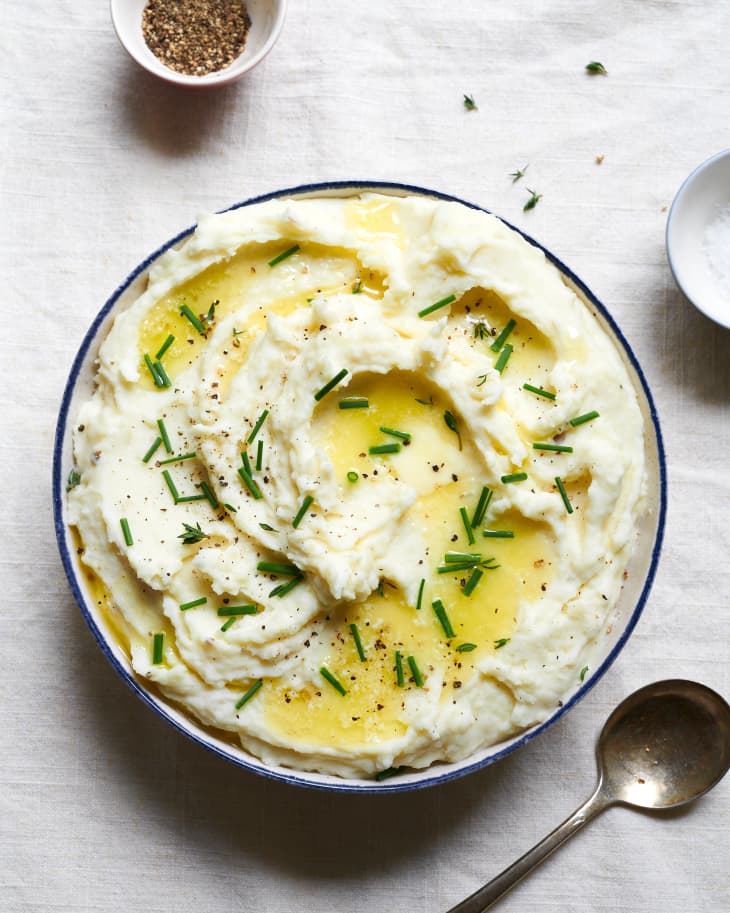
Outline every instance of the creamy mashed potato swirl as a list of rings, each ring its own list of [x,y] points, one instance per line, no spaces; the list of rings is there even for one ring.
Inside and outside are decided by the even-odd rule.
[[[69,517],[78,532],[92,586],[140,676],[202,723],[224,733],[265,762],[352,777],[461,759],[544,719],[577,687],[610,620],[644,507],[645,469],[642,419],[629,377],[612,342],[543,254],[495,218],[456,203],[368,194],[348,199],[275,200],[204,218],[186,243],[154,262],[145,292],[118,317],[100,349],[97,390],[80,411],[73,441],[80,482],[69,493]]]

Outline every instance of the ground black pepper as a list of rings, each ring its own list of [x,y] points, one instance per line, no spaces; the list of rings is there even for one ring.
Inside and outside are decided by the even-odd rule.
[[[232,63],[244,49],[250,21],[245,4],[240,0],[149,0],[143,11],[142,30],[146,44],[165,66],[181,74],[201,76],[224,69]]]

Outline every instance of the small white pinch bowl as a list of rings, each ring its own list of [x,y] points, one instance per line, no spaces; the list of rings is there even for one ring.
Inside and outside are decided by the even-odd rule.
[[[111,17],[119,41],[131,57],[147,71],[169,83],[184,87],[207,88],[226,85],[236,81],[256,66],[267,54],[278,39],[285,19],[287,0],[244,0],[251,22],[244,50],[228,67],[203,76],[185,75],[169,68],[147,47],[142,30],[142,14],[148,0],[111,0]]]
[[[156,690],[147,680],[135,674],[128,655],[99,606],[78,553],[78,543],[66,515],[66,481],[74,464],[72,438],[78,409],[93,393],[99,348],[117,314],[129,307],[144,289],[150,267],[166,251],[184,242],[194,229],[187,228],[145,259],[108,299],[92,323],[73,363],[60,408],[54,447],[53,484],[54,523],[61,559],[73,594],[88,625],[107,659],[138,697],[177,730],[211,752],[245,770],[285,783],[333,792],[360,793],[398,793],[442,784],[490,765],[525,745],[563,717],[602,677],[617,658],[640,617],[654,578],[662,544],[667,502],[665,457],[659,421],[646,379],[630,345],[605,307],[571,270],[533,239],[523,234],[528,242],[540,248],[593,315],[604,332],[612,339],[626,367],[644,417],[644,440],[647,463],[647,514],[639,522],[637,543],[619,600],[597,642],[589,673],[543,722],[457,762],[434,764],[427,769],[406,771],[382,782],[372,778],[344,779],[325,774],[301,771],[266,763],[243,750],[219,732],[203,726]],[[371,192],[400,196],[415,194],[433,199],[454,201],[478,210],[477,205],[440,192],[416,186],[374,181],[342,181],[307,185],[281,190],[234,205],[232,209],[276,198],[300,199],[329,197],[348,198]]]
[[[730,301],[723,300],[714,277],[703,246],[705,231],[723,209],[730,207],[730,149],[726,149],[703,162],[687,177],[676,194],[669,212],[666,229],[666,248],[669,264],[678,286],[695,307],[718,324],[730,329]]]

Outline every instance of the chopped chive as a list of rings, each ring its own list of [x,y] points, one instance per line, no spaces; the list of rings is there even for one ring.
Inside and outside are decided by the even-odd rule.
[[[256,606],[251,604],[247,604],[243,605],[225,606],[217,609],[217,615],[221,617],[248,615],[257,614],[258,610]]]
[[[255,466],[257,471],[261,471],[263,467],[263,440],[259,439],[257,446],[257,450],[256,461]]]
[[[501,374],[506,366],[514,347],[510,344],[506,344],[500,353],[495,365],[495,370]]]
[[[303,576],[295,576],[285,584],[281,584],[275,587],[269,594],[270,597],[275,596],[279,598],[283,598],[286,595],[303,581]]]
[[[526,480],[528,477],[527,473],[523,472],[518,472],[520,473],[515,473],[501,476],[501,483],[506,484],[520,482]]]
[[[263,496],[258,486],[249,473],[248,474],[243,466],[237,472],[255,500],[260,500]]]
[[[482,558],[481,553],[466,553],[450,551],[444,555],[444,562],[447,564],[460,564],[466,562],[473,562],[478,563]]]
[[[555,444],[547,442],[533,442],[533,449],[541,451],[546,451],[562,453],[573,453],[573,447],[564,445]]]
[[[523,384],[523,389],[527,391],[551,400],[556,400],[556,394],[534,386],[528,383]]]
[[[483,486],[471,523],[471,527],[475,528],[481,524],[491,501],[493,494],[492,490],[487,486]]]
[[[418,316],[422,318],[441,308],[446,306],[456,301],[456,296],[452,294],[417,312]]]
[[[257,563],[257,570],[260,571],[285,576],[294,576],[298,577],[302,575],[301,569],[291,564],[285,564],[273,562],[262,561]]]
[[[347,472],[347,480],[351,483],[355,483],[359,480],[359,475],[356,471],[352,470]]]
[[[242,451],[241,456],[244,469],[248,475],[252,477],[252,469],[247,451]]]
[[[573,508],[568,497],[566,490],[562,481],[560,477],[555,477],[555,482],[560,494],[568,514],[573,514]]]
[[[294,244],[293,246],[287,249],[268,262],[269,267],[273,267],[294,254],[300,250],[300,244]]]
[[[414,681],[417,687],[423,687],[424,681],[422,675],[414,657],[415,656],[409,655],[407,659]]]
[[[455,634],[443,603],[438,599],[432,602],[432,606],[439,622],[447,638],[453,638]]]
[[[347,397],[340,400],[338,404],[339,409],[346,410],[352,409],[369,408],[369,400],[365,397],[356,397]]]
[[[352,288],[352,294],[360,294],[362,289],[362,281],[360,277],[358,277]]]
[[[342,379],[349,373],[348,369],[343,368],[329,381],[318,391],[314,395],[314,399],[319,402],[320,400],[339,384]]]
[[[176,500],[175,504],[187,503],[191,503],[206,500],[206,494],[200,494],[198,495],[194,495],[178,497]]]
[[[423,399],[419,398],[415,398],[415,401],[420,404],[426,406],[433,406],[433,396],[431,395],[428,400]]]
[[[243,695],[235,704],[235,709],[240,710],[258,691],[262,687],[263,681],[262,679],[258,679]]]
[[[456,647],[456,651],[464,653],[465,652],[470,652],[476,649],[477,645],[469,642],[465,642]]]
[[[128,521],[126,518],[120,518],[120,524],[125,544],[130,548],[134,543],[134,541],[130,529]]]
[[[179,493],[171,476],[169,470],[163,470],[162,474],[175,503],[178,503],[180,497]]]
[[[586,664],[581,670],[580,672],[579,679],[581,683],[584,681],[586,673],[587,673],[589,668]]]
[[[344,697],[347,693],[345,688],[327,668],[323,666],[319,671],[323,678],[337,691]]]
[[[237,620],[237,616],[229,617],[226,622],[220,628],[221,632],[226,632]]]
[[[170,379],[165,370],[161,362],[158,360],[154,362],[154,367],[159,377],[161,382],[161,386],[166,387],[170,387],[171,383]]]
[[[402,655],[400,650],[395,650],[395,662],[396,680],[398,688],[403,688],[405,684],[404,674],[402,660]]]
[[[359,658],[361,662],[366,662],[366,657],[358,628],[356,623],[350,624],[350,628]]]
[[[416,604],[416,609],[420,610],[422,606],[422,601],[425,584],[425,578],[422,578],[419,586]]]
[[[70,491],[79,485],[81,481],[81,475],[79,471],[75,467],[70,470],[67,478],[66,491]]]
[[[383,433],[394,437],[399,438],[410,443],[412,435],[410,433],[388,428],[384,426],[380,426],[379,430]]]
[[[475,539],[471,524],[470,524],[467,512],[465,507],[461,507],[459,511],[462,521],[464,528],[466,532],[469,544],[475,544]]]
[[[388,443],[369,447],[368,451],[370,455],[375,455],[392,454],[400,452],[401,448],[401,445],[397,443]]]
[[[158,419],[157,424],[162,441],[165,449],[168,454],[172,454],[172,448],[169,436],[163,419]]]
[[[162,378],[158,373],[155,365],[149,355],[150,354],[144,353],[144,360],[149,370],[156,387],[164,387],[164,382]]]
[[[165,465],[185,461],[192,459],[197,458],[197,452],[190,452],[177,456],[173,456],[160,461],[160,465]]]
[[[259,523],[260,528],[268,532],[275,532],[275,529],[268,524],[266,523]]]
[[[307,511],[315,499],[311,495],[307,495],[304,499],[297,513],[291,522],[294,529],[298,528]]]
[[[505,344],[507,339],[514,329],[516,325],[516,321],[514,319],[510,319],[498,336],[496,338],[490,347],[493,352],[499,352]]]
[[[174,335],[169,334],[163,344],[155,355],[155,360],[160,361],[163,356],[173,343],[175,339]]]
[[[514,531],[502,530],[483,530],[482,535],[487,538],[494,538],[511,539],[515,537]]]
[[[489,570],[496,570],[501,566],[494,563],[496,559],[493,557],[484,558],[480,553],[470,553],[448,552],[444,558],[444,564],[437,568],[438,574],[453,573],[457,573],[466,570],[470,570],[476,567],[480,567]]]
[[[198,317],[194,314],[187,304],[183,304],[180,309],[180,314],[186,317],[193,326],[198,332],[199,334],[204,335],[206,331],[205,327]]]
[[[501,638],[494,641],[495,649],[500,649],[506,645],[510,642],[511,638]]]
[[[163,661],[164,633],[159,632],[154,634],[153,641],[152,664],[157,665],[161,664]]]
[[[143,457],[142,460],[146,464],[152,457],[162,442],[162,440],[158,435],[155,439],[149,449]]]
[[[477,567],[473,571],[469,579],[464,586],[462,591],[465,596],[470,596],[473,592],[483,575],[483,571]]]
[[[203,495],[209,502],[214,510],[219,507],[219,502],[214,492],[210,486],[206,481],[202,481],[200,485]]]
[[[226,502],[224,502],[223,507],[228,511],[233,513],[237,513],[237,509],[235,507],[230,504]]]
[[[264,409],[262,413],[255,424],[247,440],[247,443],[250,444],[254,441],[263,424],[269,413],[269,409]]]
[[[201,605],[207,604],[207,597],[201,597],[197,599],[179,605],[180,611],[186,611],[193,608],[197,607]]]
[[[571,426],[576,427],[587,422],[591,421],[601,415],[596,411],[592,411],[581,415],[580,415],[570,420],[569,422]]]
[[[377,773],[374,778],[376,781],[380,782],[400,774],[406,769],[403,765],[399,767],[391,767],[383,770]]]

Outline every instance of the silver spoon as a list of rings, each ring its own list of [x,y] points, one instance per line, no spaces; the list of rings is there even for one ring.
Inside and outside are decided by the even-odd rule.
[[[685,804],[703,795],[720,781],[730,766],[730,707],[724,699],[706,686],[691,681],[667,680],[645,686],[628,697],[612,712],[602,731],[597,748],[598,784],[592,796],[559,826],[507,869],[452,909],[448,913],[483,913],[586,823],[606,808],[616,804],[645,809],[667,809]]]

